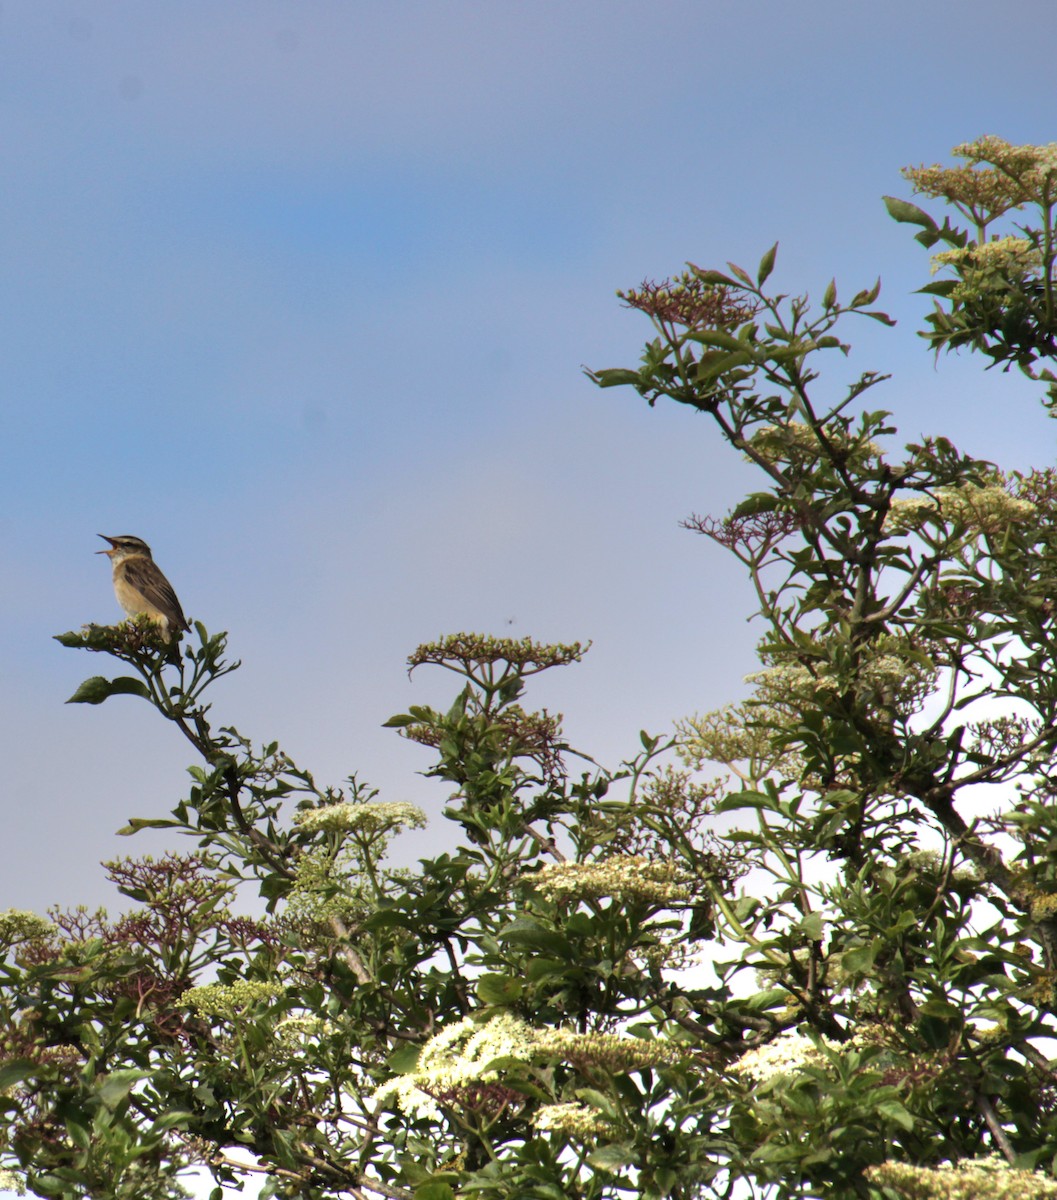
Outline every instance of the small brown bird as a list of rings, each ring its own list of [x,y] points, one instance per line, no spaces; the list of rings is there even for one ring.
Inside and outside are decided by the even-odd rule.
[[[169,582],[153,560],[150,547],[141,539],[132,535],[109,536],[98,535],[110,543],[112,549],[97,551],[108,556],[112,562],[114,590],[120,606],[131,618],[144,613],[160,626],[163,637],[167,640],[190,628],[174,590]]]

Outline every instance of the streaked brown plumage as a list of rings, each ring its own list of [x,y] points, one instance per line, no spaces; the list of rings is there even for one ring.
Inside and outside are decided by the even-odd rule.
[[[172,586],[154,562],[150,548],[143,540],[132,535],[109,536],[98,535],[111,544],[111,549],[96,552],[108,555],[112,563],[114,589],[118,601],[125,613],[132,617],[144,614],[160,625],[163,636],[168,640],[190,627]]]

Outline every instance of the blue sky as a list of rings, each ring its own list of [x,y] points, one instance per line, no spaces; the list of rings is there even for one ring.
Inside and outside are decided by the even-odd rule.
[[[689,512],[724,512],[753,479],[692,413],[648,408],[632,393],[595,391],[580,369],[633,364],[649,327],[615,300],[614,290],[697,263],[753,265],[779,239],[777,287],[819,293],[834,274],[847,295],[880,275],[897,330],[861,326],[852,367],[894,372],[876,401],[894,410],[908,439],[932,431],[1010,467],[1052,462],[1053,432],[1024,383],[952,357],[935,367],[918,339],[927,257],[883,212],[881,193],[904,193],[899,166],[945,158],[952,144],[992,131],[1015,142],[1057,140],[1052,4],[1011,3],[1000,18],[985,4],[711,3],[707,0],[432,3],[8,1],[0,12],[0,313],[3,322],[0,520],[7,558],[0,598],[1,702],[9,859],[0,907],[107,902],[98,860],[163,847],[113,836],[126,817],[164,815],[183,791],[188,753],[143,703],[122,697],[98,709],[62,705],[81,679],[106,665],[58,647],[51,634],[119,617],[96,533],[144,536],[193,617],[228,631],[243,669],[217,689],[215,714],[261,742],[274,738],[323,781],[358,771],[393,798],[440,810],[444,791],[418,776],[427,758],[380,724],[410,703],[447,703],[454,689],[440,674],[406,677],[403,660],[418,642],[461,629],[595,643],[585,663],[539,685],[537,702],[563,711],[576,744],[610,763],[635,750],[638,733],[738,696],[753,664],[748,587],[720,550],[677,527]]]

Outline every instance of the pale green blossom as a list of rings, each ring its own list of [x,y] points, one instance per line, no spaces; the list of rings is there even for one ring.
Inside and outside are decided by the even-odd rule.
[[[570,1102],[542,1106],[533,1117],[532,1126],[540,1132],[555,1132],[586,1140],[614,1131],[614,1126],[599,1110],[581,1103]]]
[[[996,484],[981,486],[967,484],[956,488],[939,488],[933,496],[921,496],[894,501],[885,520],[885,531],[898,534],[922,528],[927,521],[947,520],[961,524],[972,530],[984,533],[997,533],[1009,526],[1034,520],[1037,510],[1033,502],[1013,496],[1004,486]]]
[[[794,421],[781,425],[769,425],[759,428],[750,439],[750,444],[757,455],[769,461],[786,461],[792,458],[816,460],[826,456],[830,453],[812,427],[808,423]],[[872,441],[862,441],[838,428],[831,426],[825,429],[823,434],[829,447],[842,452],[848,460],[859,463],[875,460],[883,456],[880,447]]]
[[[30,911],[11,908],[0,913],[0,946],[12,947],[21,943],[52,936],[56,927],[49,921]]]
[[[1057,173],[1057,143],[1016,145],[994,135],[985,135],[971,141],[954,146],[952,153],[957,157],[966,158],[973,162],[984,162],[992,164],[1013,178],[1035,183],[1042,183]]]
[[[677,751],[683,759],[698,768],[708,761],[730,766],[741,761],[755,766],[774,763],[776,759],[787,757],[774,753],[772,727],[780,720],[776,709],[765,710],[759,704],[751,710],[742,704],[733,704],[710,712],[685,719],[676,725],[682,738]]]
[[[426,817],[422,810],[407,802],[366,802],[360,803],[343,802],[299,811],[294,818],[295,824],[304,831],[344,832],[359,831],[370,834],[388,832],[404,828],[420,828],[426,825]]]
[[[932,256],[931,270],[934,275],[944,264],[966,271],[983,271],[996,270],[1010,278],[1023,279],[1042,266],[1042,254],[1028,239],[1012,236],[1005,236],[971,246],[940,252]]]
[[[691,891],[686,873],[670,863],[653,861],[640,856],[613,856],[593,862],[565,862],[549,864],[537,871],[520,878],[549,900],[599,899],[604,898],[626,901],[642,901],[655,904],[684,903],[690,898]]]
[[[902,860],[920,874],[928,876],[945,877],[947,870],[945,857],[935,850],[918,850],[902,856]],[[958,867],[950,872],[949,878],[952,883],[973,884],[981,882],[982,875],[978,868],[971,866]]]
[[[296,1052],[310,1047],[320,1039],[333,1031],[333,1023],[318,1017],[300,1016],[291,1016],[277,1023],[274,1032],[275,1038],[280,1047],[289,1051]]]
[[[891,1161],[867,1169],[864,1174],[873,1181],[895,1191],[906,1200],[993,1200],[1057,1200],[1057,1180],[1039,1172],[1013,1168],[1003,1158],[993,1155],[982,1159],[966,1159],[932,1168]]]
[[[856,668],[855,678],[859,688],[873,693],[875,701],[888,705],[898,702],[905,706],[918,703],[931,691],[937,672],[933,662],[904,637],[887,636],[878,638],[871,644],[869,657],[864,657]],[[783,663],[749,675],[745,680],[755,686],[758,700],[767,706],[799,715],[805,703],[818,702],[821,693],[840,693],[848,684],[824,660],[820,660],[814,671],[796,663]]]
[[[631,1037],[619,1034],[595,1031],[582,1033],[567,1029],[551,1028],[536,1031],[535,1045],[540,1058],[573,1063],[585,1063],[604,1067],[611,1072],[618,1073],[671,1066],[686,1061],[686,1051],[677,1044],[665,1041]]]
[[[181,995],[181,1002],[202,1014],[231,1017],[260,1002],[265,1002],[279,998],[284,992],[276,985],[260,981],[239,980],[231,984],[209,984],[190,988]]]

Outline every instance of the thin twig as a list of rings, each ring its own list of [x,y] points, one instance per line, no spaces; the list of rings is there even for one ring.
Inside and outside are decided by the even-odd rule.
[[[976,1106],[985,1120],[995,1142],[1010,1165],[1015,1165],[1017,1156],[1008,1137],[1003,1129],[993,1106],[988,1098],[980,1093],[976,1098]]]

